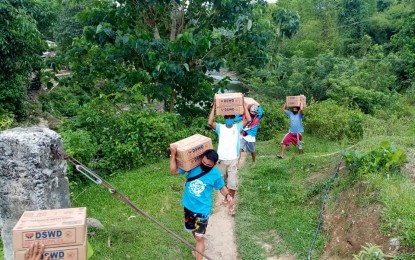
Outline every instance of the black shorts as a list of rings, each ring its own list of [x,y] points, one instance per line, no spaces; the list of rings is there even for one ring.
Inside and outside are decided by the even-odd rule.
[[[205,235],[208,223],[209,215],[210,214],[207,214],[195,213],[186,208],[184,208],[184,216],[185,220],[184,222],[186,230],[187,230],[191,232],[195,232],[195,235],[203,237]]]

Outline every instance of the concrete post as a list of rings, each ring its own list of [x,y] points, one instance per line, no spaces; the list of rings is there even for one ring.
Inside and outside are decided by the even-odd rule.
[[[66,174],[66,161],[60,160],[54,157],[50,148],[53,145],[61,149],[63,145],[60,136],[54,131],[44,128],[16,128],[0,132],[0,227],[2,232],[3,246],[5,260],[13,260],[12,237],[12,229],[24,211],[29,210],[38,210],[45,209],[66,208],[70,207],[69,183]]]

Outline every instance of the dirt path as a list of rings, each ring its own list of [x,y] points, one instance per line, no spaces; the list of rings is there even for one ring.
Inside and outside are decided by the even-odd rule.
[[[209,219],[209,224],[206,232],[205,251],[206,255],[211,258],[215,260],[219,259],[222,260],[234,260],[238,259],[237,249],[235,235],[235,224],[234,217],[229,214],[228,207],[222,205],[223,197],[219,192],[217,192],[214,200],[215,200],[212,213]],[[239,175],[241,169],[245,166],[246,160],[246,154],[243,154],[240,164]]]
[[[207,256],[213,259],[228,260],[233,260],[238,259],[237,252],[235,237],[235,223],[234,218],[228,214],[228,209],[221,204],[223,196],[218,192],[215,198],[215,202],[212,213],[209,219],[209,225],[206,232],[206,248],[205,252]]]

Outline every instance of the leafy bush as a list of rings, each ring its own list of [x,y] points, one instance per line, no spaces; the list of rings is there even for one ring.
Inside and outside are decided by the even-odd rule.
[[[355,86],[342,89],[336,88],[329,92],[329,98],[330,98],[343,105],[352,108],[358,108],[366,114],[372,114],[376,110],[384,108],[385,106],[389,106],[394,98],[384,93],[370,89],[366,89],[359,87]]]
[[[95,99],[81,108],[80,112],[69,122],[66,122],[60,129],[66,146],[66,150],[76,158],[82,158],[83,163],[90,165],[99,170],[104,171],[113,171],[123,169],[130,169],[148,163],[157,159],[168,156],[169,144],[196,133],[200,131],[205,135],[209,130],[202,126],[202,121],[194,122],[199,127],[193,128],[189,124],[182,122],[177,115],[168,113],[158,113],[144,109],[135,111],[121,110],[105,99]],[[204,119],[205,125],[208,119]]]
[[[97,142],[90,132],[81,129],[74,131],[70,130],[61,132],[66,153],[71,156],[76,156],[77,159],[83,162],[91,162],[96,155],[97,151]]]
[[[282,103],[265,103],[261,104],[263,107],[265,113],[264,117],[260,120],[260,124],[259,131],[257,136],[257,140],[265,141],[270,140],[276,137],[279,132],[288,130],[289,124],[288,118],[286,116],[282,111]]]
[[[39,67],[41,63],[40,55],[47,45],[37,26],[38,24],[33,15],[38,7],[38,3],[34,4],[33,8],[26,7],[24,3],[28,1],[1,1],[1,17],[0,36],[0,41],[1,45],[0,52],[0,108],[8,110],[14,113],[19,120],[27,116],[27,109],[26,105],[27,99],[27,88],[29,81],[29,76],[32,70]],[[44,9],[42,12],[46,13]]]
[[[406,156],[402,148],[397,148],[393,145],[386,141],[383,141],[379,147],[368,152],[364,154],[358,151],[352,151],[345,153],[345,161],[348,168],[350,172],[357,175],[373,173],[381,174],[384,173],[394,173],[398,172],[400,168],[406,161]]]
[[[48,93],[45,93],[39,97],[39,101],[41,102],[42,106],[42,110],[58,116],[66,116],[70,117],[76,115],[80,107],[79,104],[79,99],[70,89],[63,86],[60,86],[53,89]]]
[[[324,102],[312,104],[306,110],[304,120],[304,130],[308,133],[332,140],[341,140],[345,138],[352,140],[358,140],[362,138],[363,134],[363,114],[356,110],[351,110],[338,105],[333,101],[324,101]]]
[[[0,131],[10,128],[13,124],[14,122],[14,118],[12,114],[0,108]]]

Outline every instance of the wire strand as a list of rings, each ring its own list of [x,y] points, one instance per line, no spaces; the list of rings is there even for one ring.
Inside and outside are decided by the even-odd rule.
[[[323,197],[317,226],[309,251],[307,259],[310,260],[313,252],[318,235],[321,228],[321,225],[323,221],[323,215],[325,207],[326,201],[327,203],[328,196],[330,192],[335,180],[338,176],[338,175],[343,158],[343,155],[341,155],[338,164],[336,165],[335,172],[331,178]]]
[[[196,252],[200,254],[205,258],[209,260],[214,260],[198,250],[187,241],[183,238],[167,227],[162,223],[153,217],[133,203],[128,197],[121,193],[113,186],[97,174],[84,165],[80,162],[74,158],[65,154],[64,152],[60,151],[54,147],[51,147],[52,152],[57,158],[68,161],[75,166],[81,166],[88,171],[87,172],[81,171],[76,167],[77,171],[81,173],[96,184],[103,187],[109,191],[113,197],[120,201],[124,203],[134,210],[146,219],[147,219],[154,223],[181,242]],[[99,180],[99,183],[94,181],[90,175]]]

